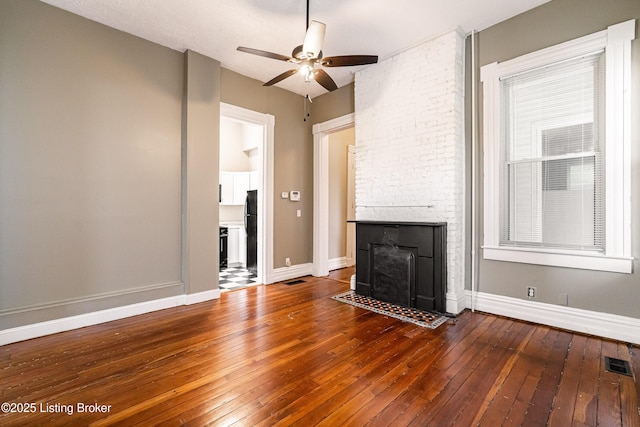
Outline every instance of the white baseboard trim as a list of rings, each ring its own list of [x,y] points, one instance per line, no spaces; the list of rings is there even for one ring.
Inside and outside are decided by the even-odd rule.
[[[0,346],[39,337],[116,320],[183,305],[188,305],[213,299],[220,298],[220,291],[218,289],[194,294],[180,295],[154,300],[78,315],[17,327],[4,330],[0,330]]]
[[[184,295],[184,301],[183,305],[189,305],[220,298],[220,289],[215,289],[211,290],[192,294],[188,294]]]
[[[466,291],[463,291],[459,294],[447,292],[446,295],[446,312],[453,314],[458,314],[464,310],[467,306],[467,298]]]
[[[304,264],[295,265],[288,267],[284,267],[278,268],[273,270],[268,282],[269,283],[273,283],[280,282],[301,277],[303,276],[312,275],[313,269],[313,263],[306,263]]]
[[[640,319],[617,315],[592,311],[557,305],[530,301],[480,292],[476,292],[475,305],[475,310],[504,316],[588,334],[636,344],[640,344]],[[467,290],[467,307],[471,308],[471,292]]]
[[[348,266],[348,261],[347,257],[341,257],[337,258],[329,259],[328,263],[328,267],[329,271],[344,268]]]

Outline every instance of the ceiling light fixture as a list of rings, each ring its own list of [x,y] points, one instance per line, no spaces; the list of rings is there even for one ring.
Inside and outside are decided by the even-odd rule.
[[[306,31],[303,43],[293,49],[291,56],[287,56],[262,50],[240,46],[236,50],[272,59],[298,64],[298,68],[285,71],[263,85],[270,86],[296,74],[299,70],[307,82],[314,80],[328,91],[336,90],[338,86],[330,76],[321,68],[315,67],[332,67],[355,66],[377,63],[378,59],[377,55],[350,55],[327,57],[323,58],[322,48],[326,30],[326,25],[318,21],[309,21],[309,0],[306,1]]]
[[[314,69],[313,65],[307,64],[301,66],[299,70],[300,74],[304,76],[305,80],[305,82],[310,82],[311,79],[313,79],[314,73]]]
[[[303,44],[302,51],[307,58],[315,58],[319,57],[325,36],[326,28],[326,24],[316,21],[312,21],[308,26],[305,38]],[[308,23],[308,16],[307,21]]]
[[[377,63],[378,59],[377,55],[350,55],[329,57],[323,58],[322,48],[326,30],[326,25],[318,21],[309,21],[309,0],[306,0],[306,31],[303,44],[295,47],[290,57],[276,53],[240,46],[236,50],[255,55],[292,63],[299,65],[297,69],[291,69],[284,72],[262,85],[271,86],[299,72],[304,78],[305,83],[309,83],[313,80],[329,91],[337,90],[338,86],[330,76],[321,67],[335,67],[364,65]],[[312,102],[308,94],[304,97],[304,122],[310,114],[308,105]]]

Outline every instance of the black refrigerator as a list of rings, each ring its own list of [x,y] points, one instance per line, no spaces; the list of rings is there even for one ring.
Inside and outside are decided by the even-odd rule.
[[[257,190],[247,191],[247,196],[245,201],[244,216],[244,222],[246,234],[246,249],[247,253],[246,260],[246,266],[247,270],[257,276],[257,226],[258,222],[257,207]]]

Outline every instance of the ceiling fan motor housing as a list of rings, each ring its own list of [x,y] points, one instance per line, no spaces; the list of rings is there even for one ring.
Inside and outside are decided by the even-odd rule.
[[[292,57],[296,59],[302,60],[307,58],[307,56],[303,51],[303,45],[299,45],[294,48],[292,52]],[[319,60],[323,58],[323,53],[321,50],[318,55],[314,58]]]

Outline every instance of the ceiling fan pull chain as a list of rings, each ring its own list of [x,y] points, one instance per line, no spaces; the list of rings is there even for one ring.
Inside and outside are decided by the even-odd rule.
[[[309,115],[308,109],[307,98],[308,94],[306,97],[305,95],[303,102],[304,102],[303,115],[304,113],[303,120],[305,122],[306,122]]]
[[[304,97],[304,119],[303,121],[307,122],[307,117],[310,117],[310,104],[313,102],[308,94]]]

